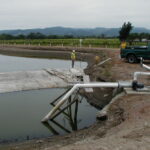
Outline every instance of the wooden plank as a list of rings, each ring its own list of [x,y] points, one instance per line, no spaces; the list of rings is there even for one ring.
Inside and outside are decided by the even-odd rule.
[[[74,102],[78,100],[79,99],[74,99],[73,101],[69,103],[66,107],[62,108],[61,111],[59,107],[58,111],[59,109],[60,111],[56,114],[53,116],[52,117],[50,120],[52,120],[57,117],[57,116],[63,112],[70,106],[74,103],[76,103]]]
[[[57,101],[68,92],[71,88],[68,89],[58,97],[49,104],[53,105],[55,105],[53,104]]]

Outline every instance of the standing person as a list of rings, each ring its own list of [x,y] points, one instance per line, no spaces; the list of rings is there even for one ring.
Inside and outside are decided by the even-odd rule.
[[[76,56],[75,50],[72,50],[71,56],[72,64],[72,68],[74,68],[74,67]]]

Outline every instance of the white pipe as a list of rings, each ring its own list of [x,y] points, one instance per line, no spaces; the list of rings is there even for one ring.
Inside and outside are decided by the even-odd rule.
[[[131,87],[132,84],[131,83],[127,83],[121,82],[120,83],[116,82],[99,82],[95,83],[91,83],[83,84],[78,84],[74,85],[72,89],[66,93],[66,95],[61,99],[63,100],[60,100],[52,110],[42,119],[42,122],[48,121],[54,114],[58,109],[58,108],[66,102],[67,98],[69,98],[69,97],[76,89],[81,88],[88,88],[103,87],[115,87],[113,88],[120,87]]]
[[[133,80],[136,81],[137,81],[137,77],[140,75],[150,75],[150,72],[134,72],[134,76]]]
[[[150,67],[144,64],[142,64],[142,67],[148,70],[150,70]]]
[[[140,63],[142,67],[148,70],[150,70],[150,67],[147,65],[143,64],[143,59],[144,58],[140,57]]]
[[[112,59],[110,58],[107,59],[97,64],[97,66],[99,66]]]

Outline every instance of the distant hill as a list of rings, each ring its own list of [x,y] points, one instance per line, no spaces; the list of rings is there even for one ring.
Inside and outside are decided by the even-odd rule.
[[[100,27],[96,28],[75,28],[59,27],[49,27],[51,28],[46,28],[40,29],[42,28],[32,29],[28,29],[20,30],[22,29],[12,30],[0,30],[0,34],[6,33],[5,34],[17,35],[22,34],[26,35],[32,32],[37,32],[47,35],[65,35],[82,36],[95,36],[106,35],[104,36],[109,37],[118,36],[119,32],[120,29],[118,28],[104,28]],[[142,33],[142,32],[146,33],[150,33],[150,29],[142,28],[137,28],[135,27],[132,32],[133,33]]]

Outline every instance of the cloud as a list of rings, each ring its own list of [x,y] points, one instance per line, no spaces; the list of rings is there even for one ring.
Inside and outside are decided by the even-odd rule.
[[[149,11],[150,1],[148,0],[125,0],[127,1],[121,0],[75,0],[77,1],[71,0],[54,0],[56,1],[50,0],[0,0],[1,5],[0,6],[0,21],[1,19],[0,29],[26,28],[33,28],[42,27],[57,26],[80,27],[119,27],[124,23],[122,22],[128,21],[132,22],[134,26],[140,26],[150,28],[149,20],[149,16],[150,10]]]

